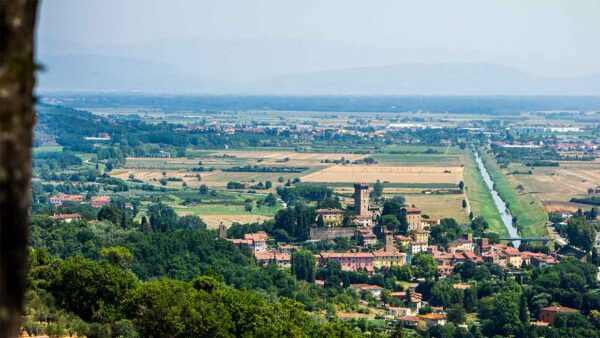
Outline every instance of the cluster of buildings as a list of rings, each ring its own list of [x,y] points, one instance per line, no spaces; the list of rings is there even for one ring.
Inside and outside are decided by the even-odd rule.
[[[411,257],[422,252],[432,255],[438,263],[438,277],[451,276],[456,265],[470,261],[477,264],[490,263],[506,268],[517,268],[530,264],[541,267],[558,264],[558,256],[549,254],[521,251],[505,244],[491,244],[487,238],[473,238],[471,233],[450,242],[443,250],[436,245],[429,245],[430,229],[440,221],[423,217],[420,210],[414,206],[404,208],[409,232],[409,236],[395,235],[386,229],[374,232],[374,222],[380,214],[379,209],[369,207],[368,185],[364,183],[354,184],[355,192],[354,199],[356,214],[350,227],[342,227],[344,212],[337,209],[319,209],[318,214],[327,230],[353,228],[353,237],[367,250],[357,247],[345,252],[322,251],[314,255],[316,267],[325,267],[331,262],[337,262],[344,271],[365,271],[372,275],[376,270],[411,264]],[[388,295],[404,302],[405,306],[386,306],[381,301],[384,290],[381,286],[366,284],[351,284],[350,288],[358,292],[371,294],[386,311],[387,315],[407,327],[431,327],[448,323],[447,315],[442,307],[431,307],[432,311],[426,314],[419,314],[424,299],[416,290],[417,283],[409,283],[407,291],[392,292]],[[243,238],[235,239],[227,239],[227,227],[222,223],[219,228],[220,237],[236,245],[252,250],[257,262],[262,265],[275,264],[281,269],[291,268],[292,254],[297,246],[280,243],[270,245],[268,235],[263,231],[245,234]],[[531,325],[551,325],[557,313],[577,311],[566,307],[551,306],[541,310],[540,319]],[[463,290],[472,287],[467,283],[455,283],[452,287]],[[383,244],[381,249],[375,250],[371,247]],[[324,281],[318,279],[315,284],[324,285]]]
[[[291,245],[278,245],[278,250],[270,250],[267,244],[268,239],[268,235],[263,231],[245,234],[244,238],[236,239],[227,239],[227,228],[225,224],[221,223],[219,226],[219,237],[228,241],[241,248],[248,248],[252,251],[258,264],[263,265],[275,264],[281,269],[291,268],[291,252],[297,248]]]
[[[63,203],[68,202],[83,203],[84,199],[82,195],[78,194],[71,195],[67,194],[60,193],[49,198],[49,203],[54,206],[58,207],[63,205]],[[78,213],[62,214],[64,213],[55,213],[49,218],[56,221],[60,221],[68,223],[81,220],[81,215]],[[110,203],[111,199],[109,196],[93,196],[90,200],[90,205],[94,208],[100,208]]]
[[[383,243],[383,248],[376,250],[366,250],[354,249],[342,252],[323,251],[314,256],[317,266],[325,266],[332,261],[338,262],[344,271],[366,271],[372,274],[378,269],[411,264],[411,256],[421,253],[431,254],[438,261],[438,276],[452,275],[455,265],[469,261],[479,263],[488,262],[506,268],[512,267],[519,268],[524,265],[546,266],[558,264],[558,256],[518,250],[505,244],[490,244],[488,238],[473,239],[472,234],[468,234],[449,243],[443,252],[437,245],[429,245],[430,228],[439,224],[439,220],[422,217],[421,210],[413,206],[404,208],[409,236],[398,235],[394,236],[392,232],[379,229],[376,236],[373,225],[376,219],[381,213],[379,207],[369,207],[369,186],[365,183],[356,183],[354,197],[356,215],[352,219],[352,227],[342,227],[344,212],[338,209],[329,208],[316,210],[323,223],[326,231],[333,231],[333,236],[342,235],[355,238],[363,248],[371,248]],[[287,245],[278,245],[276,249],[270,249],[267,244],[268,236],[265,232],[247,234],[242,239],[227,239],[227,228],[221,223],[220,236],[237,245],[249,248],[253,251],[258,263],[263,264],[275,263],[282,268],[291,267],[291,253],[295,247]]]
[[[430,254],[438,261],[438,271],[440,276],[447,276],[453,273],[454,266],[458,264],[470,261],[474,263],[482,263],[486,262],[498,265],[504,268],[512,267],[517,268],[530,264],[538,267],[549,266],[558,264],[558,257],[548,254],[525,251],[521,251],[505,244],[489,244],[489,239],[485,238],[479,238],[476,245],[469,233],[466,238],[453,241],[445,252],[440,252],[436,246],[430,246],[426,252]]]
[[[83,196],[79,194],[70,195],[68,194],[59,193],[59,194],[49,197],[49,203],[55,206],[62,206],[66,202],[71,202],[82,203],[84,200]],[[90,200],[90,205],[94,208],[100,208],[110,203],[111,199],[110,196],[92,196]]]

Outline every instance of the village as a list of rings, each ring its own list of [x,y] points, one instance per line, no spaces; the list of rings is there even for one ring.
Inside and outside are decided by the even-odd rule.
[[[436,262],[435,279],[451,277],[457,265],[469,262],[476,264],[491,263],[510,273],[517,275],[519,270],[525,266],[545,267],[557,265],[561,259],[559,254],[524,251],[503,243],[491,244],[489,238],[476,238],[470,233],[450,242],[446,249],[430,244],[430,230],[440,224],[440,220],[422,217],[421,211],[415,205],[404,207],[409,234],[396,234],[377,225],[377,220],[381,213],[381,207],[370,205],[368,183],[354,183],[354,205],[356,215],[350,227],[342,227],[342,210],[332,208],[318,209],[318,217],[324,221],[325,228],[311,228],[311,242],[342,237],[355,240],[356,246],[347,251],[322,251],[314,255],[315,268],[322,268],[335,261],[344,271],[365,272],[371,276],[386,269],[411,265],[411,258],[424,254],[432,256]],[[427,305],[422,296],[415,290],[421,280],[415,278],[404,291],[390,291],[390,296],[399,299],[405,306],[388,306],[381,302],[384,287],[361,283],[348,285],[359,293],[368,294],[378,301],[378,307],[384,310],[386,317],[398,320],[400,324],[409,327],[444,325],[447,321],[447,315],[444,308],[428,306],[431,311],[423,314],[421,308]],[[292,269],[292,252],[301,248],[305,243],[277,243],[263,231],[245,234],[243,238],[227,238],[227,227],[222,223],[219,228],[219,237],[252,252],[258,264],[263,265],[275,264],[279,269]],[[568,307],[550,306],[542,309],[539,320],[532,322],[532,325],[546,326],[552,324],[556,313],[578,311]],[[456,283],[452,287],[463,290],[470,288],[469,283]],[[313,282],[318,285],[323,285],[325,281],[317,279]]]

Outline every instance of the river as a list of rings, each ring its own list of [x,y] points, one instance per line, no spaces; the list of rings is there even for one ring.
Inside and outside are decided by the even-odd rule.
[[[500,213],[501,219],[511,238],[512,237],[521,237],[518,233],[517,229],[513,224],[512,220],[512,216],[509,211],[505,203],[494,188],[494,183],[482,161],[480,157],[478,152],[474,149],[474,155],[480,171],[486,184],[490,190],[494,202],[496,207]],[[513,243],[514,247],[518,248],[521,241],[515,240]]]

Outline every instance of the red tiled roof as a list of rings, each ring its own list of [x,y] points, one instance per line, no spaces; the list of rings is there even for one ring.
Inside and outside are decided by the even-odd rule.
[[[363,291],[382,290],[383,290],[383,288],[377,285],[361,284],[350,284],[350,288],[357,289]]]
[[[244,237],[247,240],[251,240],[256,242],[263,241],[267,241],[268,239],[266,232],[262,231],[258,231],[260,232],[254,233],[245,234]]]
[[[417,208],[405,208],[407,214],[416,214],[421,213],[421,210]]]
[[[349,252],[321,252],[320,255],[323,258],[358,258],[360,257],[365,258],[374,257],[373,253],[369,252],[355,252],[357,253]]]
[[[419,322],[420,320],[420,318],[416,316],[410,315],[406,315],[408,316],[402,316],[397,319],[401,321],[414,322]]]
[[[49,217],[52,219],[55,220],[63,220],[68,219],[81,218],[81,216],[79,213],[75,213],[73,214],[55,214]]]
[[[562,306],[550,306],[542,309],[542,311],[559,312],[579,312],[579,310],[573,308]]]

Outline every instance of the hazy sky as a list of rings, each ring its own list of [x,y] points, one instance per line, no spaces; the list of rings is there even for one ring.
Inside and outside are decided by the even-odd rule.
[[[471,61],[474,55],[479,55],[480,61],[499,62],[544,75],[576,75],[600,72],[600,44],[597,39],[600,32],[600,0],[506,0],[488,1],[442,0],[438,1],[362,0],[236,0],[44,0],[42,4],[41,16],[38,33],[41,38],[52,38],[90,45],[117,44],[134,44],[164,39],[199,38],[218,40],[264,37],[288,38],[340,42],[367,48],[452,50],[455,56],[465,54],[465,61]]]

